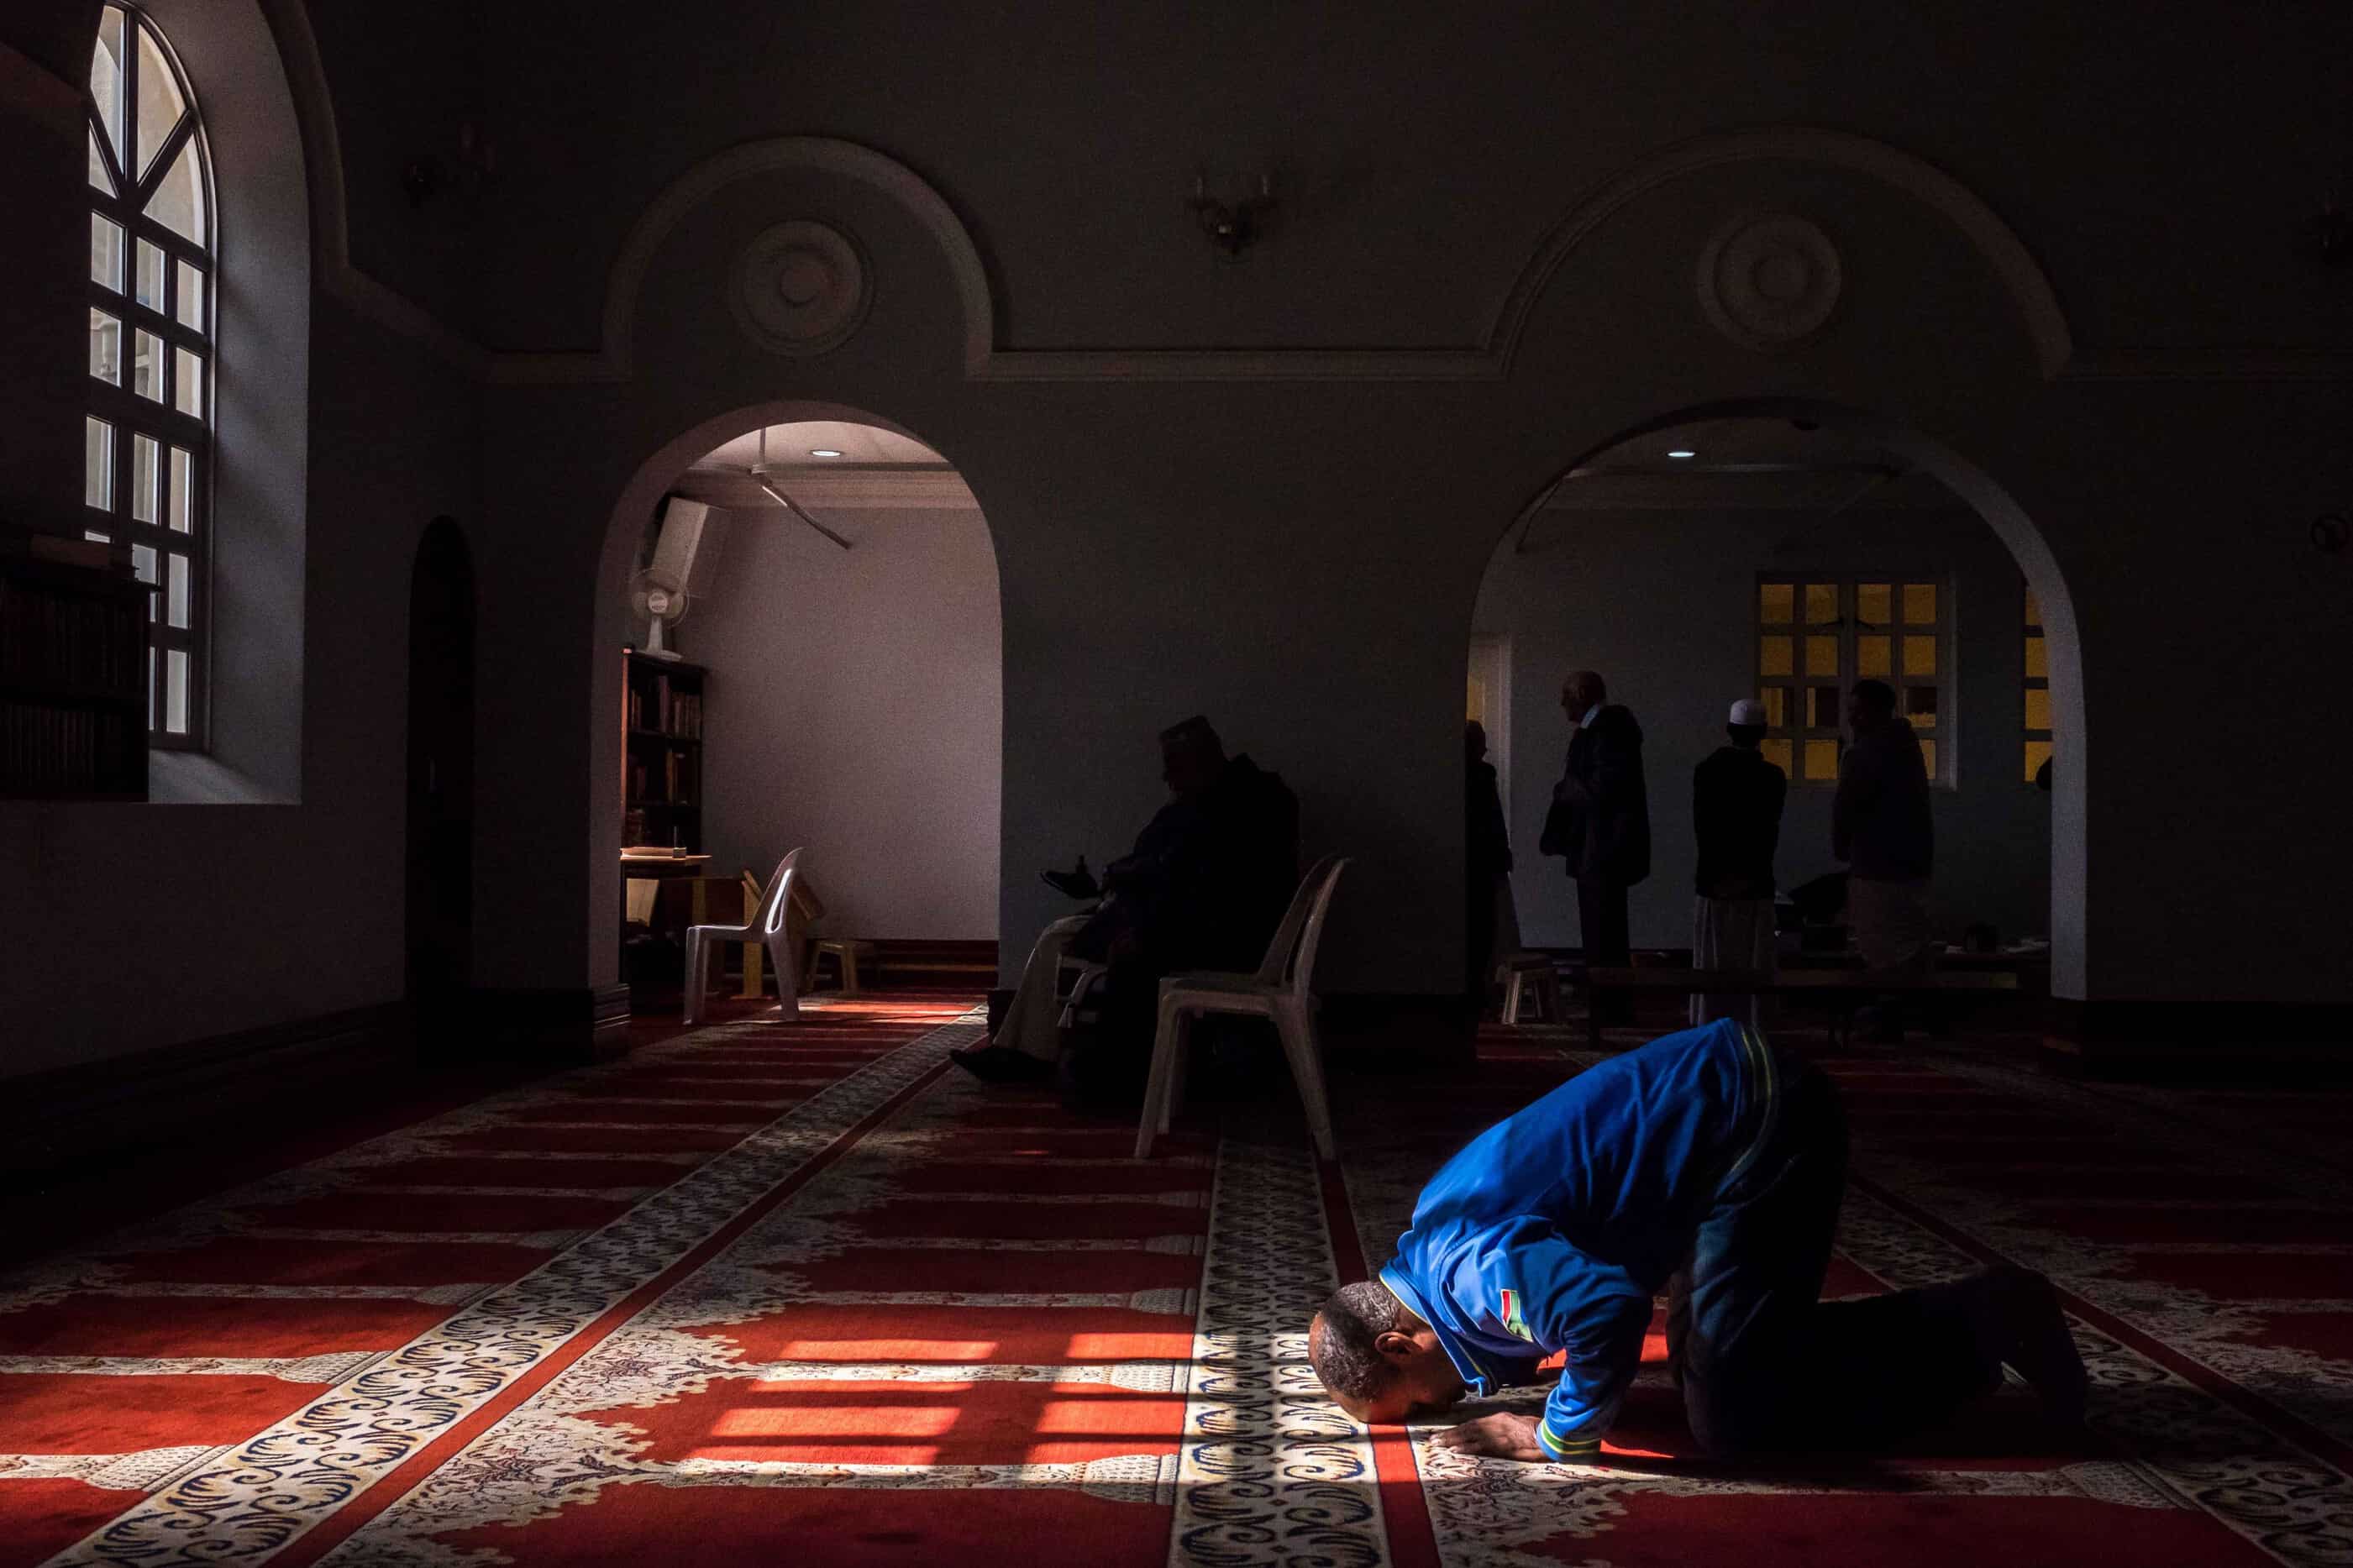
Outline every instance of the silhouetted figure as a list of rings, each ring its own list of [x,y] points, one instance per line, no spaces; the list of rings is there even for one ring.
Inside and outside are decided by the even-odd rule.
[[[1765,709],[1752,698],[1734,702],[1725,729],[1729,742],[1698,764],[1694,776],[1694,819],[1697,848],[1692,963],[1694,968],[1776,972],[1778,957],[1774,909],[1774,858],[1786,797],[1787,775],[1758,751],[1767,728]],[[1690,1023],[1696,1026],[1719,1017],[1745,1017],[1753,1027],[1763,1028],[1764,997],[1698,994],[1691,999]]]
[[[1099,877],[1103,899],[1091,913],[1055,923],[1042,935],[997,1038],[988,1049],[958,1054],[959,1064],[985,1078],[1037,1078],[1050,1070],[1060,1048],[1053,988],[1063,953],[1107,967],[1108,973],[1094,997],[1101,1021],[1079,1058],[1065,1063],[1073,1097],[1092,1102],[1139,1098],[1155,1023],[1158,981],[1167,973],[1198,969],[1254,971],[1290,902],[1299,877],[1296,799],[1277,775],[1260,768],[1246,755],[1229,758],[1208,721],[1196,716],[1161,733],[1162,776],[1172,796],[1142,831],[1129,853],[1104,867]]]
[[[1841,761],[1840,780],[1833,805],[1833,854],[1849,864],[1848,918],[1857,949],[1868,971],[1900,975],[1925,975],[1933,966],[1929,909],[1933,834],[1928,780],[1921,747],[1909,721],[1896,714],[1894,690],[1876,679],[1857,682],[1847,700],[1847,717],[1855,739]],[[1892,1003],[1885,1005],[1869,1037],[1883,1040],[1901,1038],[1901,1011]]]
[[[1467,721],[1464,734],[1465,767],[1466,921],[1465,990],[1475,1008],[1482,1009],[1493,973],[1502,900],[1509,897],[1508,875],[1513,866],[1505,816],[1500,796],[1496,767],[1485,760],[1488,745],[1484,728],[1478,721]]]
[[[1646,878],[1650,868],[1651,836],[1641,752],[1642,731],[1627,707],[1606,704],[1606,683],[1597,672],[1577,669],[1564,681],[1560,703],[1573,728],[1564,776],[1556,785],[1540,841],[1541,853],[1561,856],[1577,884],[1582,950],[1588,966],[1620,967],[1630,963],[1628,890]],[[1603,1005],[1605,1022],[1629,1021],[1630,1005],[1620,998]]]

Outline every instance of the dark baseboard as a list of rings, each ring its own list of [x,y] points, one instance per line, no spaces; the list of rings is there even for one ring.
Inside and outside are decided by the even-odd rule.
[[[469,994],[462,1005],[432,1028],[448,1031],[461,1050],[485,1050],[526,1060],[561,1065],[609,1059],[626,1051],[631,1014],[629,986],[617,984],[595,987],[478,989]],[[428,1052],[438,1057],[450,1044],[427,1040]]]
[[[2094,1077],[2310,1079],[2317,1076],[2353,1077],[2353,1004],[2052,998],[2042,1041],[2044,1059],[2057,1068]]]
[[[48,1171],[115,1152],[186,1138],[199,1122],[207,1136],[222,1136],[224,1113],[394,1068],[409,1059],[409,1012],[405,1003],[391,1003],[117,1056],[92,1063],[0,1079],[0,1171]]]

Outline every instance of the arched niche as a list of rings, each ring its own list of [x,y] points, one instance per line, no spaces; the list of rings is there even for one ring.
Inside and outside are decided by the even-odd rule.
[[[1811,396],[1762,395],[1700,401],[1648,415],[1579,446],[1572,458],[1530,495],[1495,546],[1499,552],[1548,502],[1561,477],[1628,441],[1703,420],[1747,417],[1800,418],[1862,436],[1942,483],[1978,514],[2009,552],[2040,603],[2057,744],[2051,805],[2051,894],[2052,987],[2055,996],[2085,995],[2088,879],[2085,826],[2090,745],[2085,716],[2080,627],[2067,583],[2045,536],[2001,480],[1952,446],[1903,420],[1832,400]],[[1651,780],[1653,814],[1678,797],[1668,782]],[[1532,766],[1543,752],[1519,742]],[[1653,867],[1654,877],[1672,870]]]
[[[731,409],[702,419],[639,462],[614,504],[605,527],[596,580],[589,689],[588,917],[592,971],[607,973],[616,944],[620,879],[616,853],[622,810],[621,737],[613,718],[621,705],[621,670],[616,654],[629,638],[628,587],[647,531],[669,492],[693,462],[741,436],[774,426],[818,421],[864,425],[942,449],[899,422],[851,405],[806,399],[785,399]],[[1001,774],[1001,722],[995,753],[987,765]],[[988,534],[991,571],[997,570],[995,534]],[[712,724],[728,721],[714,698]],[[812,879],[824,886],[820,861]],[[979,508],[986,529],[986,501]]]

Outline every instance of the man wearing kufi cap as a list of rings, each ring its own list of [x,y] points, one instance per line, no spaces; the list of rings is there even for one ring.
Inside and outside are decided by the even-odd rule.
[[[1762,704],[1752,698],[1733,702],[1725,730],[1730,742],[1697,764],[1694,780],[1694,820],[1698,848],[1692,963],[1696,969],[1754,970],[1771,974],[1776,968],[1774,858],[1786,795],[1786,774],[1760,753],[1768,717]],[[1694,994],[1689,1021],[1695,1026],[1719,1017],[1736,1017],[1761,1028],[1764,1009],[1759,996]]]

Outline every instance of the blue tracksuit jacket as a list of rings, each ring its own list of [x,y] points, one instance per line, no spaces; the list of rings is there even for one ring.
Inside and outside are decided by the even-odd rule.
[[[1539,1444],[1556,1460],[1590,1457],[1609,1425],[1636,1371],[1655,1295],[1689,1254],[1701,1221],[1760,1139],[1775,1091],[1773,1059],[1755,1032],[1729,1019],[1666,1037],[1586,1070],[1471,1142],[1427,1184],[1381,1282],[1435,1330],[1443,1350],[1476,1394],[1529,1378],[1538,1359],[1565,1351],[1567,1363],[1538,1428]]]

